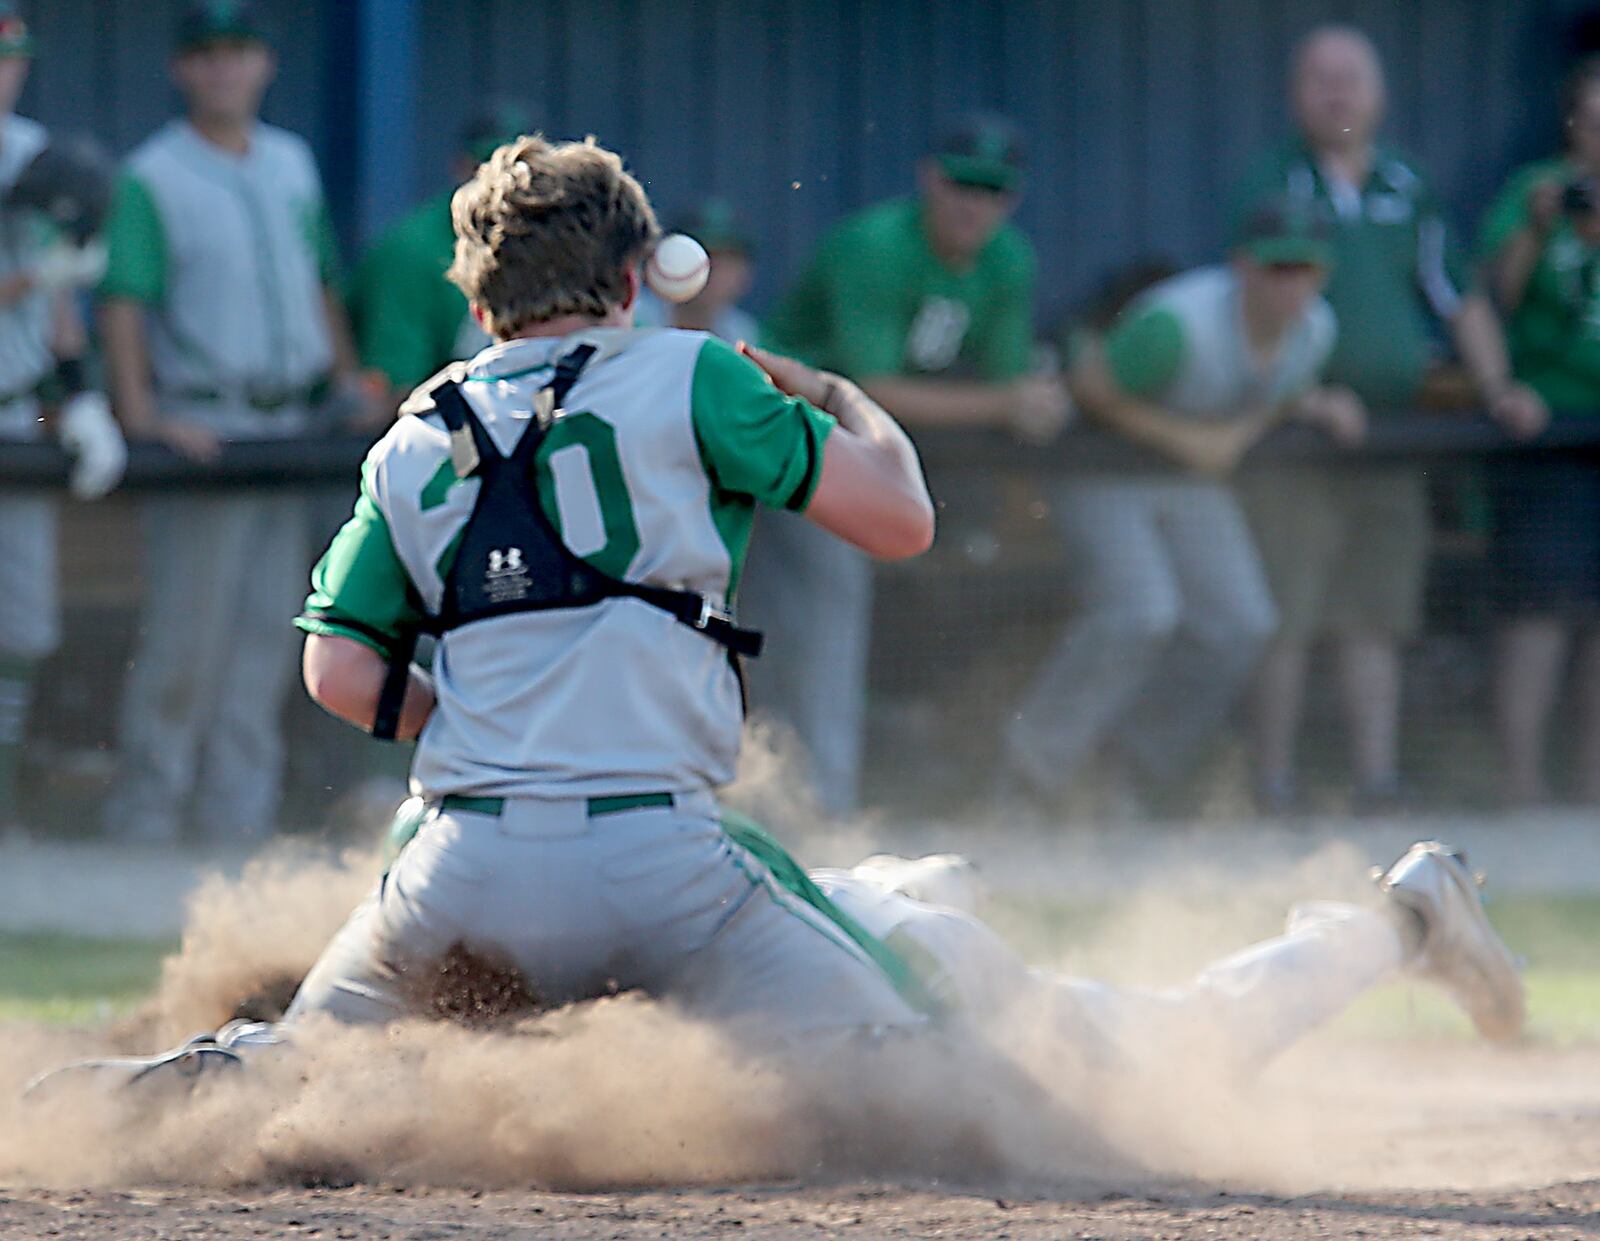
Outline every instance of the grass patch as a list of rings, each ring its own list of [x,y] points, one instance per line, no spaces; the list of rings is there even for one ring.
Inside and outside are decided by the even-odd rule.
[[[158,978],[162,959],[176,949],[176,941],[98,939],[57,934],[0,934],[0,1020],[77,1024],[107,1020],[127,1012],[150,993]]]
[[[161,960],[178,947],[174,941],[106,940],[51,934],[0,934],[0,1020],[76,1024],[103,1022],[128,1012],[150,993],[159,978]],[[1531,1032],[1538,1040],[1554,1043],[1600,1043],[1600,897],[1515,898],[1493,902],[1490,913],[1513,949],[1526,960]],[[993,924],[1031,960],[1054,961],[1077,945],[1093,943],[1106,932],[1111,906],[1032,898],[999,902],[989,911]],[[1420,1038],[1470,1036],[1470,1026],[1449,1002],[1424,987],[1386,987],[1360,1000],[1342,1020],[1342,1030],[1366,1037]]]

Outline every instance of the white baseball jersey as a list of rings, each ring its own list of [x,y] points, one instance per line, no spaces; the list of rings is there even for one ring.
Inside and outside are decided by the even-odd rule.
[[[39,436],[38,405],[31,391],[53,368],[51,294],[38,287],[0,310],[0,437],[33,438]],[[4,210],[0,212],[0,282],[32,267],[48,239],[48,225],[36,212]],[[7,192],[48,141],[45,129],[34,121],[13,115],[0,120],[0,196]]]
[[[149,345],[158,398],[163,412],[210,424],[229,435],[292,434],[304,428],[304,404],[289,402],[281,409],[252,406],[250,396],[273,398],[304,390],[329,372],[333,358],[323,298],[332,263],[323,196],[313,157],[300,137],[262,123],[253,128],[247,153],[238,156],[204,139],[187,120],[176,120],[156,132],[130,155],[108,230],[110,260],[101,293],[144,301],[151,308]]]
[[[555,361],[583,342],[597,346],[535,457],[538,497],[569,550],[612,577],[730,600],[743,562],[756,502],[800,511],[810,502],[831,420],[807,404],[781,395],[752,364],[707,334],[667,330],[591,329],[566,338],[520,339],[486,349],[465,367],[461,390],[496,446],[509,453],[530,424],[535,394],[549,382]],[[703,789],[732,779],[742,719],[738,681],[723,648],[648,603],[615,597],[591,606],[497,616],[452,629],[440,639],[434,666],[437,706],[418,744],[412,783],[419,794],[573,797]],[[315,571],[302,629],[351,637],[386,653],[404,627],[439,611],[457,540],[473,511],[480,482],[456,477],[446,432],[436,414],[403,416],[367,457],[357,509]],[[509,546],[492,572],[517,570],[520,551]]]

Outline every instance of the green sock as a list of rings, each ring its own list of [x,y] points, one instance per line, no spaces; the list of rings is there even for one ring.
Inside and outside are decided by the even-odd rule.
[[[35,664],[31,661],[0,655],[0,823],[10,822],[17,817],[17,778],[25,735],[28,712],[33,693]]]

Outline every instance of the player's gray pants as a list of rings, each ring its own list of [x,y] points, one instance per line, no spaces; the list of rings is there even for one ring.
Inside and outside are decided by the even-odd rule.
[[[871,634],[873,587],[870,561],[861,553],[799,515],[765,510],[759,515],[738,597],[740,621],[767,634],[763,655],[746,663],[752,713],[770,713],[793,728],[808,753],[811,780],[824,811],[844,817],[857,808],[862,757],[868,658]]]
[[[513,965],[541,1002],[554,1005],[635,987],[759,1039],[779,1039],[822,1032],[920,1024],[881,970],[823,916],[774,884],[765,868],[723,834],[710,793],[679,795],[673,807],[641,808],[590,819],[585,800],[508,799],[500,816],[458,811],[432,813],[373,893],[359,906],[308,974],[286,1018],[288,1024],[320,1012],[351,1023],[387,1022],[418,1010],[417,980],[455,944]]]
[[[38,661],[53,652],[59,643],[60,625],[57,579],[57,502],[53,496],[40,493],[13,493],[0,496],[0,655],[20,661]]]
[[[1114,738],[1121,752],[1153,780],[1168,780],[1180,775],[1197,750],[1222,723],[1276,628],[1276,613],[1248,526],[1231,491],[1220,484],[1177,477],[1082,477],[1055,490],[1053,508],[1066,547],[1075,613],[1005,732],[1009,761],[1042,792],[1061,789],[1098,742]]]
[[[164,496],[146,500],[142,606],[138,642],[121,705],[121,777],[105,810],[107,832],[128,839],[172,840],[188,816],[214,839],[247,838],[270,832],[276,821],[283,750],[281,709],[296,666],[297,635],[291,624],[303,599],[309,559],[307,521],[303,496],[263,492],[222,496]]]

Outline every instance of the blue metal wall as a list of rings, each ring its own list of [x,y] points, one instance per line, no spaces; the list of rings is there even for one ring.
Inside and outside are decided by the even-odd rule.
[[[519,99],[550,134],[593,134],[624,151],[665,212],[709,192],[731,198],[751,220],[762,247],[761,303],[784,281],[821,231],[847,209],[909,187],[914,160],[944,116],[980,104],[1013,113],[1031,134],[1036,164],[1020,217],[1041,252],[1047,308],[1082,292],[1112,265],[1153,253],[1185,262],[1207,258],[1219,243],[1225,189],[1256,150],[1284,133],[1283,76],[1288,46],[1318,20],[1351,20],[1372,32],[1390,65],[1394,138],[1423,162],[1464,225],[1471,221],[1510,163],[1549,145],[1552,103],[1572,20],[1592,4],[1574,0],[768,0],[277,0],[263,4],[281,37],[282,72],[269,100],[269,117],[306,133],[320,151],[339,216],[352,242],[395,213],[407,198],[444,186],[453,135],[478,102],[493,95]],[[45,48],[24,106],[50,123],[94,130],[122,151],[174,108],[164,69],[175,0],[34,0],[33,18]]]

